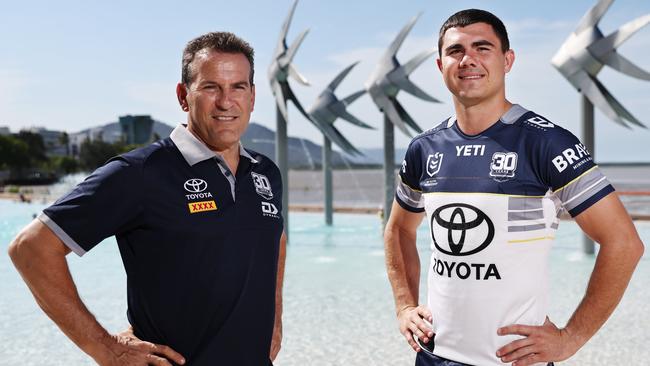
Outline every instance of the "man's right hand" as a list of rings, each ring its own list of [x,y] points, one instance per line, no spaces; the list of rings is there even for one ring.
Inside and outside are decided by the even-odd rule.
[[[418,352],[422,349],[413,338],[414,335],[424,343],[428,343],[434,336],[433,330],[430,325],[433,321],[431,313],[426,307],[421,305],[419,306],[408,306],[399,311],[397,315],[398,319],[400,332],[405,338],[411,347],[417,352]],[[426,320],[430,323],[428,324],[423,320]]]
[[[109,351],[100,358],[96,360],[100,366],[116,366],[129,365],[144,366],[148,365],[163,366],[172,366],[170,360],[182,366],[185,362],[184,357],[170,347],[140,340],[133,333],[132,327],[116,335],[111,335],[107,343]]]

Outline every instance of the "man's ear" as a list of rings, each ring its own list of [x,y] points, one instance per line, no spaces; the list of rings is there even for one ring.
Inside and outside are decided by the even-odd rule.
[[[437,58],[436,61],[436,63],[438,67],[438,68],[442,73],[442,62],[440,58]]]
[[[187,87],[182,83],[178,83],[176,89],[177,98],[182,110],[186,112],[189,111],[189,106],[187,100]]]
[[[511,69],[514,63],[515,59],[515,55],[514,50],[510,49],[506,51],[505,56],[505,60],[504,69],[505,73],[508,73]]]
[[[252,95],[251,96],[252,100],[251,101],[251,111],[255,110],[254,109],[255,103],[255,97],[256,91],[254,83],[251,88]]]

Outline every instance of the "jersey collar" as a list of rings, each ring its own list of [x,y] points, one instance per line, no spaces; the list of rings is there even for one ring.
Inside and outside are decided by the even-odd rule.
[[[201,141],[192,134],[186,127],[186,125],[180,124],[170,133],[170,138],[179,150],[188,164],[192,166],[202,161],[209,159],[216,158],[223,162],[223,157],[210,149]],[[241,143],[239,143],[239,155],[248,159],[253,163],[258,163],[258,160],[254,159],[243,147]]]
[[[518,104],[512,104],[512,106],[500,117],[499,121],[505,124],[513,124],[523,115],[529,111]],[[453,115],[447,119],[446,123],[446,127],[449,128],[455,124],[457,120],[456,115]]]

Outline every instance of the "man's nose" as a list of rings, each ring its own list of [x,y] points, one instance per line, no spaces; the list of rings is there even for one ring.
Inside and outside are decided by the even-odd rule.
[[[217,97],[215,103],[217,107],[218,108],[222,110],[228,110],[232,107],[233,103],[231,94],[228,90],[223,90]]]
[[[463,56],[461,60],[459,65],[462,67],[471,67],[476,66],[476,60],[470,52],[466,52]]]

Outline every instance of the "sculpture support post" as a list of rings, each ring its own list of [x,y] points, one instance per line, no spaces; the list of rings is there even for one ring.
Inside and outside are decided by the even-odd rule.
[[[282,180],[282,213],[284,220],[284,230],[287,237],[287,244],[289,241],[289,217],[288,213],[289,197],[289,189],[287,147],[288,149],[287,126],[287,122],[283,116],[283,115],[278,107],[276,107],[276,131],[275,152],[276,162],[280,171]]]
[[[393,200],[394,199],[395,171],[395,161],[394,138],[394,125],[385,114],[384,117],[384,186],[383,219],[383,225],[385,226],[389,218]]]
[[[324,189],[324,202],[325,224],[331,226],[333,222],[333,198],[332,175],[331,157],[332,153],[332,145],[331,141],[328,137],[324,136],[323,141],[322,167],[323,171]]]
[[[586,147],[595,163],[596,162],[595,155],[594,111],[594,106],[587,97],[581,94],[582,106],[582,141],[585,146]],[[594,254],[595,251],[594,246],[594,242],[587,235],[583,233],[582,244],[583,252],[586,254]]]

